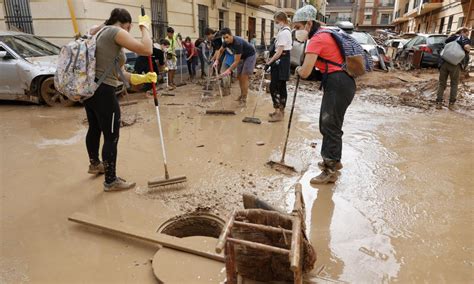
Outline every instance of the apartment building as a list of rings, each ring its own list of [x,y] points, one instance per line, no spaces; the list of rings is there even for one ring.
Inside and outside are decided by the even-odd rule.
[[[350,21],[361,30],[370,30],[392,28],[392,23],[393,11],[395,3],[395,0],[329,0],[326,9],[326,15],[328,24],[334,24],[339,21]]]
[[[449,34],[462,26],[474,27],[474,9],[473,0],[396,0],[393,23],[395,27],[396,31],[406,33],[408,32]]]
[[[189,36],[193,39],[204,36],[204,30],[207,26],[218,30],[223,27],[229,27],[238,35],[248,39],[252,34],[256,35],[258,44],[268,45],[275,32],[273,17],[275,11],[282,10],[292,14],[304,3],[297,0],[127,0],[70,0],[66,1],[50,0],[2,0],[0,4],[0,30],[20,30],[43,37],[59,45],[63,45],[71,40],[76,33],[72,19],[74,16],[77,21],[77,31],[83,35],[92,25],[101,24],[109,15],[112,9],[118,7],[127,9],[132,15],[134,21],[136,21],[140,12],[140,6],[144,5],[146,11],[152,18],[153,37],[158,39],[164,37],[166,33],[166,27],[171,26],[184,36]],[[132,32],[134,36],[139,36],[139,32],[136,27]],[[318,4],[324,0],[313,0]]]

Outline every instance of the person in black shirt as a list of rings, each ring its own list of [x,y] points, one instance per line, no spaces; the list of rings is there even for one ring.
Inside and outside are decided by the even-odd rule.
[[[457,95],[457,90],[460,76],[461,66],[465,61],[464,59],[460,64],[454,65],[446,61],[443,62],[440,68],[439,84],[438,88],[437,97],[437,102],[436,109],[442,109],[444,92],[446,88],[448,76],[450,77],[450,82],[451,86],[450,88],[449,109],[453,110]],[[456,40],[465,51],[467,58],[471,49],[469,37],[469,28],[463,27],[458,29],[456,33],[446,39],[445,43],[449,43]]]
[[[160,71],[164,71],[165,65],[165,53],[170,45],[169,41],[165,39],[161,39],[159,44],[154,43],[153,50],[152,59],[153,69],[158,75]],[[136,73],[141,74],[145,74],[149,72],[149,67],[148,56],[138,56],[136,60],[134,69]],[[145,84],[142,90],[146,91],[151,89],[151,84]]]
[[[242,38],[237,36],[233,36],[229,28],[223,28],[220,33],[223,37],[224,41],[221,48],[216,53],[215,58],[219,58],[224,52],[224,48],[230,54],[234,54],[234,63],[221,74],[221,76],[227,76],[231,75],[233,70],[237,68],[237,78],[238,78],[241,91],[241,95],[236,100],[245,106],[247,97],[249,85],[249,76],[253,74],[256,62],[256,52],[255,48]],[[215,59],[214,66],[218,66],[219,60]]]
[[[216,32],[210,28],[206,28],[205,33],[207,41],[210,44],[211,48],[211,59],[209,63],[210,65],[211,63],[216,61],[216,55],[217,51],[219,51],[222,46],[223,42],[223,39],[220,33],[221,32]],[[223,52],[218,59],[219,63],[217,66],[213,66],[219,70],[220,70],[224,59],[225,55]],[[214,70],[213,69],[212,74],[216,75],[218,74],[214,74]]]

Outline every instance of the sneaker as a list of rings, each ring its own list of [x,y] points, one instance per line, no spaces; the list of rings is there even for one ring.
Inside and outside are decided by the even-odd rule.
[[[442,109],[442,102],[437,102],[436,105],[436,109],[438,109],[438,110]]]
[[[88,173],[91,174],[97,175],[100,174],[104,174],[105,170],[104,171],[104,166],[102,162],[99,162],[99,163],[95,165],[91,164],[90,163]]]
[[[334,168],[336,170],[341,170],[343,167],[342,163],[339,161],[335,163]],[[318,167],[322,170],[326,169],[326,165],[324,161],[320,161],[319,163],[318,161]]]
[[[240,95],[240,96],[234,101],[243,102],[241,101],[246,102],[247,96]]]
[[[267,121],[272,122],[276,122],[283,121],[284,117],[284,113],[280,112],[282,111],[278,111]]]
[[[132,188],[135,187],[136,183],[132,182],[128,182],[125,180],[119,177],[116,177],[115,181],[109,184],[105,182],[104,183],[104,190],[105,192],[118,191],[127,190]]]
[[[329,170],[325,169],[317,176],[311,179],[310,182],[312,184],[325,184],[332,183],[336,182],[338,177],[337,176],[336,172]]]

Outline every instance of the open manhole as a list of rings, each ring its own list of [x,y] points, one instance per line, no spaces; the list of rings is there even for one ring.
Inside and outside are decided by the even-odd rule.
[[[157,232],[180,238],[183,238],[195,236],[203,236],[208,237],[219,238],[221,232],[224,226],[225,222],[220,218],[214,215],[207,213],[191,213],[174,217],[165,222],[158,228]]]

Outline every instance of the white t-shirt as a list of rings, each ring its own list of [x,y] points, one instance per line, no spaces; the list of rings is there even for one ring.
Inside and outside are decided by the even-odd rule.
[[[275,47],[283,46],[284,47],[283,50],[286,51],[291,50],[292,48],[292,35],[290,29],[287,27],[285,27],[279,31],[277,35],[276,40]]]

